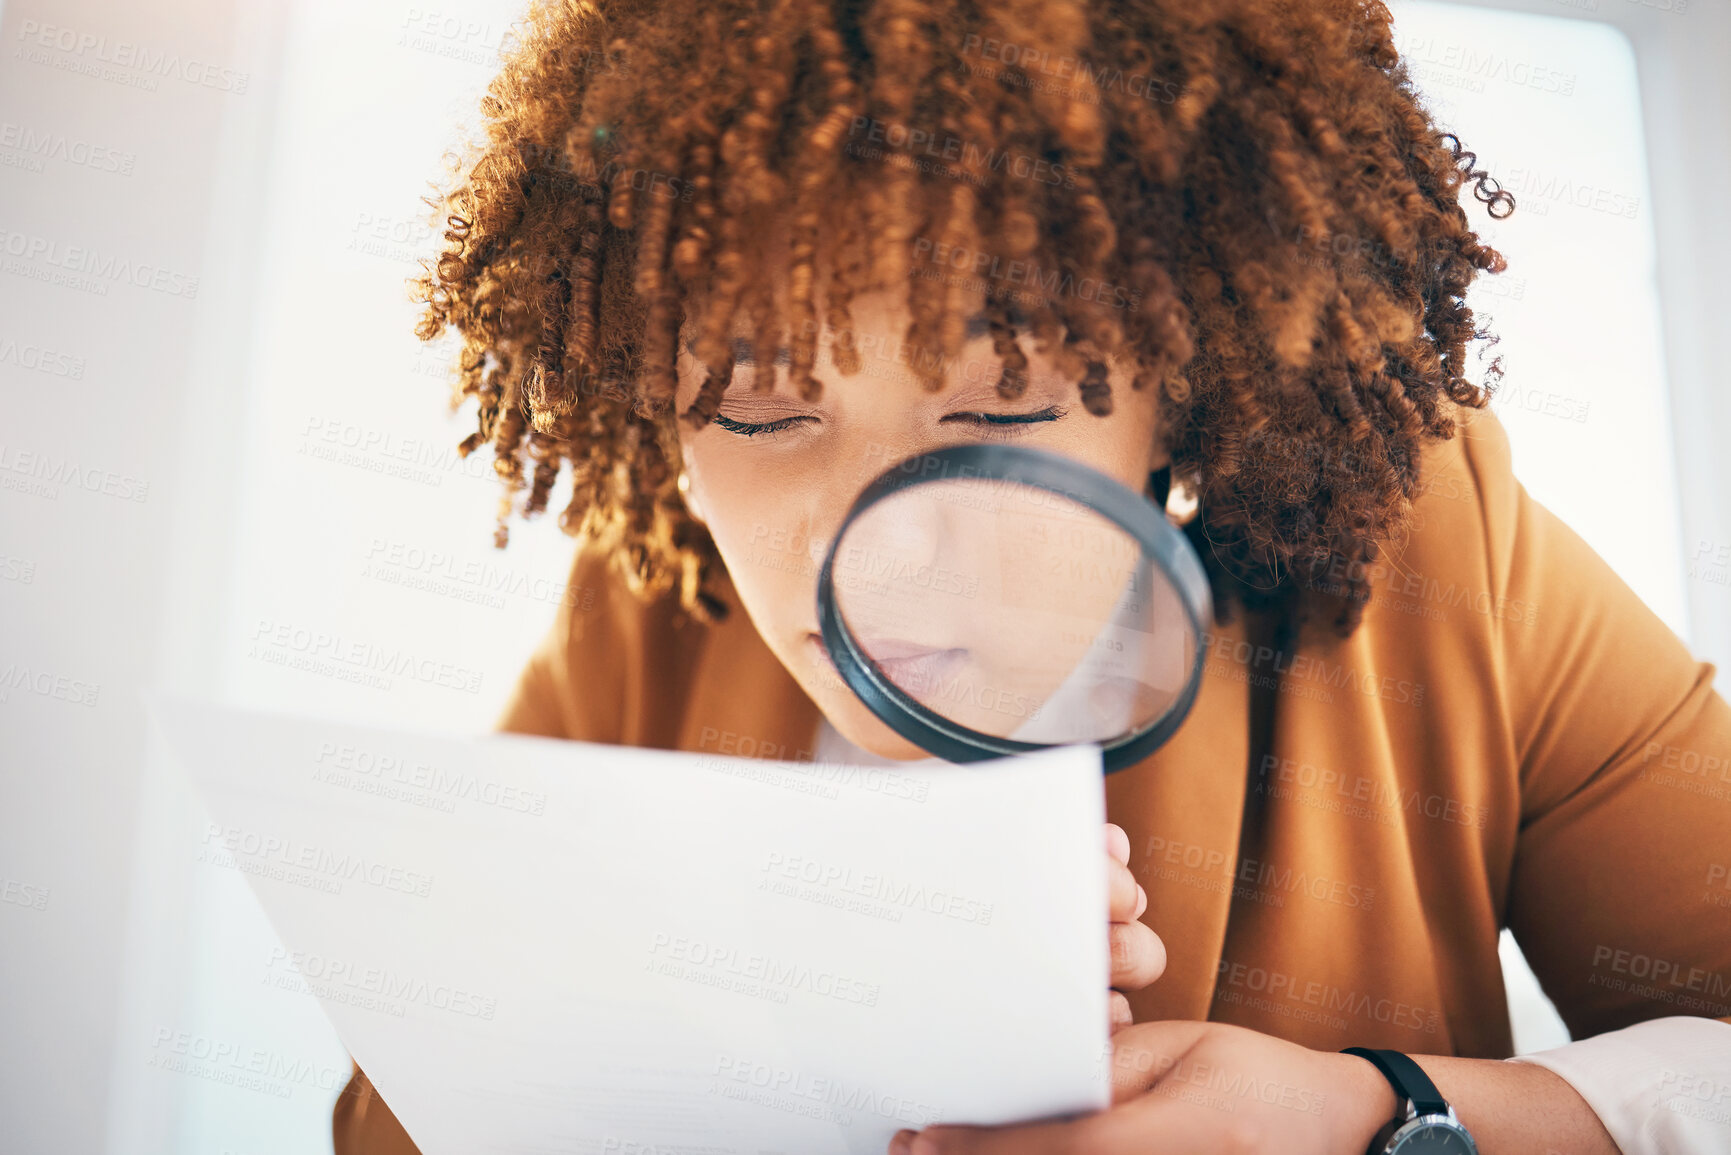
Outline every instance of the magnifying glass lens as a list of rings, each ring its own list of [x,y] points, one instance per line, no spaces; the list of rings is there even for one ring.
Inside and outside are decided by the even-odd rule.
[[[830,577],[838,616],[880,678],[943,723],[989,737],[1039,744],[1108,743],[1148,729],[1182,707],[1199,650],[1194,625],[1171,579],[1138,539],[1112,520],[1048,488],[994,478],[934,480],[888,494],[852,518],[835,544]]]

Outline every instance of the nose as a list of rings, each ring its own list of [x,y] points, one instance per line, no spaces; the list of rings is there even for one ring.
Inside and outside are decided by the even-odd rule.
[[[818,566],[859,496],[876,478],[922,451],[915,437],[902,435],[899,430],[887,440],[864,438],[838,441],[823,484],[810,489],[805,514],[812,565]],[[898,558],[925,565],[936,558],[942,533],[936,514],[886,518],[891,500],[878,505],[848,530],[845,547],[868,546],[886,551]]]
[[[977,587],[978,579],[962,561],[979,527],[956,525],[958,512],[950,484],[942,482],[911,487],[884,498],[862,512],[843,532],[835,551],[834,577],[838,607],[849,628],[867,649],[878,657],[909,657],[908,646],[953,648],[970,634],[983,607],[962,601],[961,592]]]
[[[897,571],[904,566],[914,571],[933,566],[941,554],[949,517],[942,501],[934,500],[933,487],[919,486],[883,500],[869,510],[849,528],[845,544],[850,547],[859,546],[871,553],[894,561]]]

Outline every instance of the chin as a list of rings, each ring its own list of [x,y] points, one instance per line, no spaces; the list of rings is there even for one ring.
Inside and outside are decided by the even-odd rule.
[[[920,760],[934,757],[929,752],[901,737],[856,700],[845,702],[833,702],[819,699],[820,708],[837,731],[850,742],[875,755],[900,761]]]
[[[929,752],[899,735],[869,710],[844,683],[827,659],[813,656],[790,667],[801,686],[836,730],[850,742],[876,756],[900,761],[913,761],[934,757]]]

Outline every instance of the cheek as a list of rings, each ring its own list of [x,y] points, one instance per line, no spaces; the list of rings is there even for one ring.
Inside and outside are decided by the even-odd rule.
[[[823,542],[814,537],[806,495],[810,483],[797,469],[770,461],[753,446],[716,441],[713,430],[681,442],[694,510],[705,522],[743,602],[766,636],[809,624]]]

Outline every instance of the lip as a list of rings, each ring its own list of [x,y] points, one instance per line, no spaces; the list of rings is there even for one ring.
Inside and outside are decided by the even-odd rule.
[[[872,660],[893,684],[917,698],[925,698],[930,692],[938,689],[962,666],[967,656],[967,650],[955,647],[942,649],[927,647],[923,654]]]
[[[872,660],[879,663],[901,661],[926,657],[933,654],[947,652],[954,647],[942,647],[895,638],[861,640],[861,646]]]
[[[921,691],[939,684],[965,662],[969,652],[966,648],[937,646],[896,638],[860,639],[860,648],[894,685],[917,696]],[[807,634],[830,671],[835,672],[834,663],[820,635],[814,632]]]

